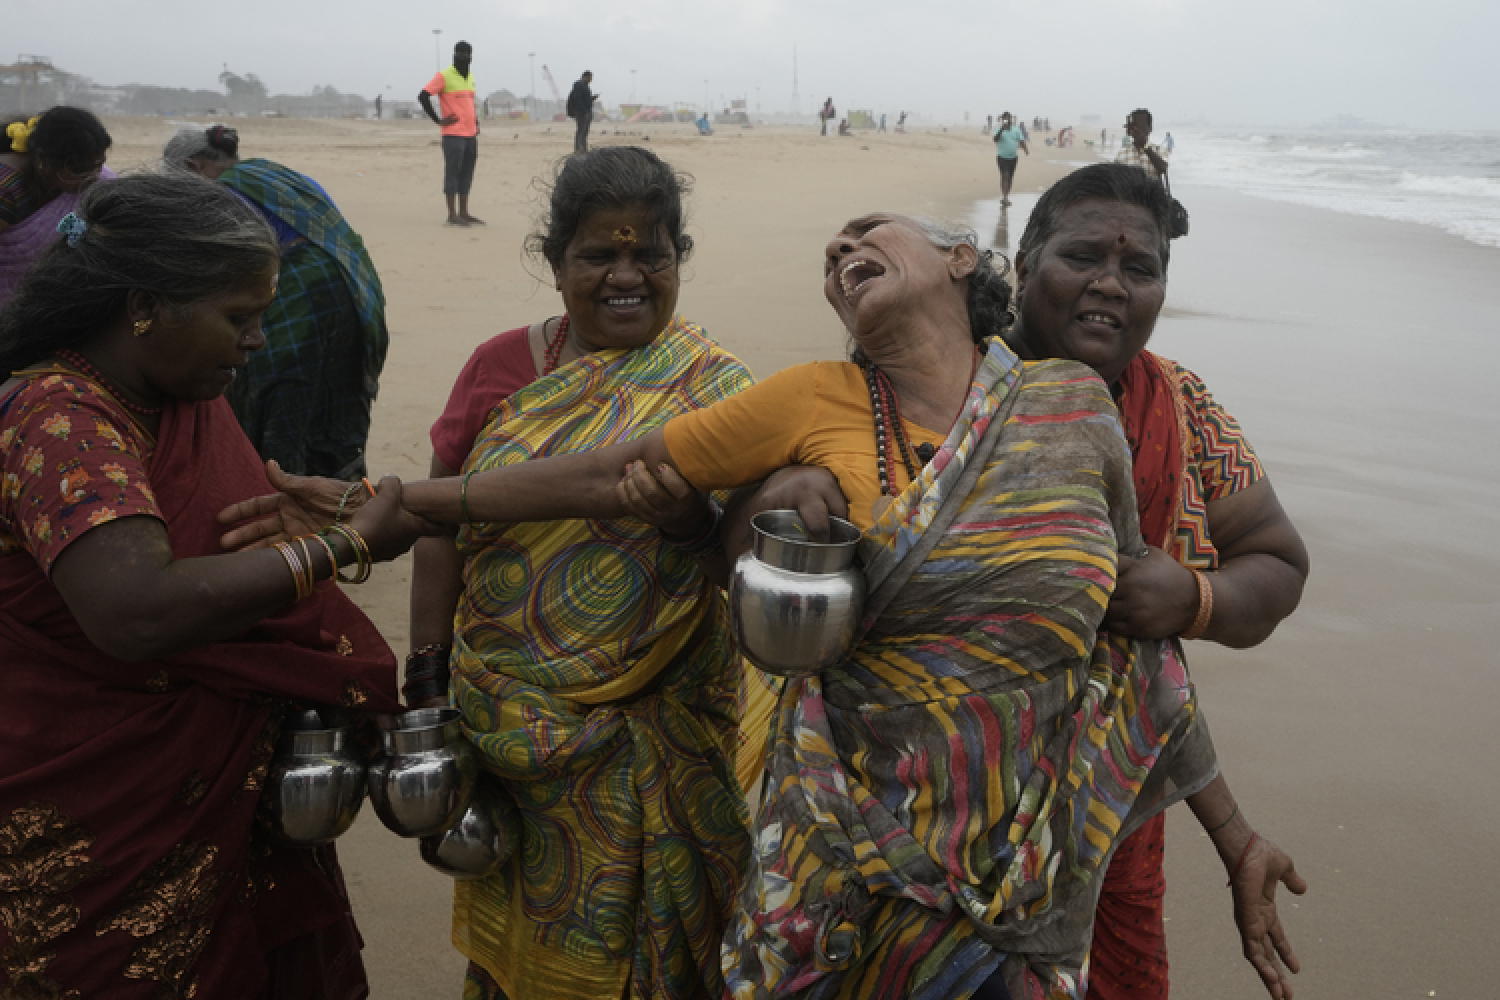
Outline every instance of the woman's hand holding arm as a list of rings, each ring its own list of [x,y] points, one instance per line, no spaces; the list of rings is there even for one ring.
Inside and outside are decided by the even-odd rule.
[[[625,469],[639,461],[652,469],[672,463],[660,428],[641,438],[587,452],[536,459],[453,479],[439,479],[405,484],[403,493],[406,510],[434,523],[545,521],[572,519],[607,519],[630,514],[618,486]]]
[[[1213,590],[1213,610],[1206,629],[1200,636],[1238,649],[1258,645],[1297,607],[1308,571],[1308,555],[1299,535],[1280,505],[1269,481],[1264,479],[1239,492],[1208,503],[1209,532],[1220,555],[1220,569],[1205,573]],[[1141,559],[1122,555],[1116,589],[1105,618],[1105,627],[1121,635],[1145,639],[1163,638],[1182,633],[1192,624],[1200,604],[1195,574],[1162,550],[1153,548]]]
[[[631,515],[657,528],[667,542],[690,550],[709,579],[721,588],[728,584],[728,565],[717,532],[719,517],[709,497],[698,491],[670,465],[660,465],[654,473],[641,462],[635,462],[626,468],[617,486],[621,501]],[[711,532],[705,541],[704,532]]]
[[[1296,871],[1292,859],[1273,842],[1257,834],[1238,806],[1222,774],[1201,791],[1186,801],[1211,839],[1230,878],[1234,918],[1241,936],[1244,956],[1256,970],[1273,1000],[1293,1000],[1293,987],[1288,973],[1300,973],[1300,965],[1279,919],[1275,898],[1278,884],[1282,885],[1298,896],[1307,892],[1307,883]]]

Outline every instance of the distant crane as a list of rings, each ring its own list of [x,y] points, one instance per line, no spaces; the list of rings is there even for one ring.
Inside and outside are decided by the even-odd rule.
[[[566,108],[565,103],[563,98],[555,81],[546,64],[542,64],[542,72],[544,79],[552,93],[556,102]],[[553,121],[565,121],[567,117],[565,113],[555,113],[553,117]]]

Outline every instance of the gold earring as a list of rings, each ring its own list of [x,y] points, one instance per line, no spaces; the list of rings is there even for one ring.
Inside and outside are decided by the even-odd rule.
[[[152,319],[139,319],[134,322],[133,327],[133,333],[135,337],[142,337],[149,331],[152,324]]]

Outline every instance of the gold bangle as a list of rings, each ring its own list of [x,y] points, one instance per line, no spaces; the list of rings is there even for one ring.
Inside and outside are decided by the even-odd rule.
[[[307,592],[310,596],[314,592],[317,581],[310,549],[307,543],[307,536],[300,536],[296,540],[300,547],[304,565],[304,574]]]
[[[359,582],[362,565],[359,547],[350,536],[346,530],[346,526],[341,524],[330,525],[329,531],[337,534],[345,540],[354,554],[355,570],[355,577],[346,577],[341,574],[339,578],[342,583],[353,584]]]
[[[372,573],[373,561],[370,550],[361,535],[351,526],[347,524],[336,524],[329,529],[338,532],[349,542],[355,553],[357,566],[355,578],[344,581],[353,584],[358,584],[367,581]]]
[[[294,585],[295,600],[299,602],[306,596],[303,591],[304,586],[300,562],[295,552],[290,545],[284,542],[278,542],[274,547],[280,552],[292,574]]]
[[[358,547],[363,563],[357,580],[362,583],[368,580],[372,574],[374,562],[371,551],[367,543],[360,533],[350,525],[345,525],[346,531],[352,538]]]
[[[1198,587],[1198,608],[1195,616],[1188,628],[1181,633],[1180,638],[1187,640],[1193,640],[1202,636],[1206,630],[1211,619],[1214,605],[1214,594],[1207,574],[1195,569],[1191,569]]]

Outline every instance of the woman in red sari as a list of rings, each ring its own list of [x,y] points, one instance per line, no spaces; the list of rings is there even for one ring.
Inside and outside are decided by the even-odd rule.
[[[0,828],[0,995],[7,997],[359,998],[367,995],[360,948],[334,851],[277,847],[252,820],[285,707],[319,704],[397,711],[394,658],[372,623],[327,581],[340,564],[392,558],[415,540],[414,521],[399,511],[399,484],[389,480],[347,525],[369,548],[362,561],[350,536],[308,539],[288,549],[222,554],[215,514],[229,503],[266,492],[268,477],[222,396],[250,353],[264,345],[258,318],[275,294],[277,242],[262,218],[228,191],[197,178],[137,176],[91,189],[0,317]]]
[[[1019,320],[1006,338],[1024,358],[1067,358],[1089,364],[1113,389],[1131,451],[1142,535],[1150,547],[1140,558],[1121,557],[1120,578],[1104,624],[1115,633],[1141,639],[1206,639],[1239,649],[1259,644],[1297,607],[1309,566],[1305,547],[1235,419],[1216,402],[1198,377],[1180,364],[1145,351],[1165,296],[1170,201],[1158,182],[1133,167],[1102,163],[1073,173],[1044,194],[1029,220],[1017,254]],[[1164,922],[1164,813],[1121,843],[1110,862],[1096,914],[1088,995],[1091,1000],[1166,1000],[1168,969]],[[1222,775],[1188,802],[1230,871],[1236,913],[1246,953],[1273,998],[1291,998],[1292,985],[1280,960],[1295,973],[1298,964],[1275,916],[1273,897],[1279,881],[1298,893],[1306,886],[1284,853],[1254,832]]]

